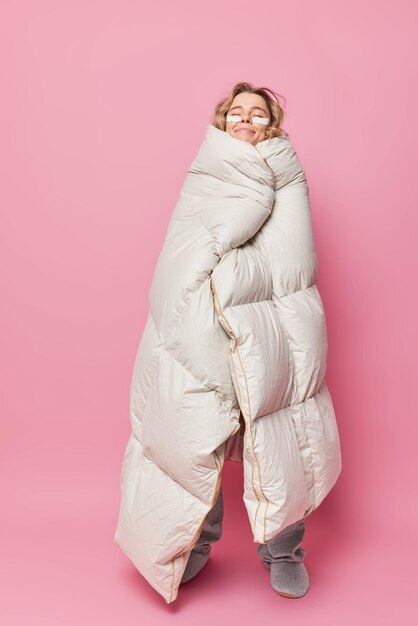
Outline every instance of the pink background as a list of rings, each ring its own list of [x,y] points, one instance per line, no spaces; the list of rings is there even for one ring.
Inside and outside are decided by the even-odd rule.
[[[330,625],[418,623],[418,594],[414,586],[418,542],[417,385],[417,94],[416,3],[411,1],[229,2],[163,2],[39,0],[0,3],[1,331],[2,360],[0,568],[1,578],[0,622],[6,626],[105,625],[169,624],[262,623]],[[326,310],[329,336],[328,384],[333,397],[342,442],[343,470],[336,487],[308,520],[304,544],[311,586],[306,596],[295,602],[275,594],[256,550],[242,498],[242,465],[229,462],[224,466],[223,483],[225,507],[224,533],[200,577],[181,587],[176,601],[168,606],[112,541],[118,514],[121,461],[129,433],[129,387],[133,362],[146,317],[149,286],[170,217],[186,172],[202,140],[216,102],[241,79],[274,89],[286,97],[286,128],[308,175],[319,262],[319,286]]]

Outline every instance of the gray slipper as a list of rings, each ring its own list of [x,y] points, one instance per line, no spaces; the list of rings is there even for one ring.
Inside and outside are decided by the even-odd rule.
[[[271,563],[270,571],[270,578],[272,587],[278,594],[288,598],[299,598],[305,595],[309,588],[309,578],[307,570],[303,562],[298,562],[282,561]]]
[[[210,557],[210,545],[209,550],[205,551],[201,551],[202,546],[198,546],[200,547],[200,551],[192,550],[191,552],[184,571],[180,584],[187,582],[193,578],[201,571],[208,561]]]

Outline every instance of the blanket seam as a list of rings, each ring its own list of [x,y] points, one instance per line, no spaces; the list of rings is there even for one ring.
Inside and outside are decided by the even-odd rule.
[[[247,397],[249,416],[249,431],[251,439],[253,454],[258,466],[259,482],[260,490],[266,503],[264,514],[263,535],[263,539],[265,538],[266,522],[267,512],[269,501],[264,492],[261,479],[261,470],[257,455],[256,455],[254,447],[254,442],[252,430],[252,426],[250,402],[247,377],[238,346],[238,340],[229,322],[223,313],[217,292],[217,289],[212,276],[211,278],[211,283],[217,308],[229,327],[235,341],[235,345],[234,350],[237,351],[245,381],[247,393]],[[258,501],[258,506],[255,513],[254,522],[254,530],[256,530],[256,521],[258,509],[261,503],[259,498],[253,480],[253,489]],[[233,363],[233,359],[230,348],[230,355]],[[251,464],[252,470],[253,472],[253,464]]]

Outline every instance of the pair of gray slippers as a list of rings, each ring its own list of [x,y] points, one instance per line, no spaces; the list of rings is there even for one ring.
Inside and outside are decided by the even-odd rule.
[[[279,594],[288,598],[299,598],[305,595],[309,588],[309,577],[303,561],[306,552],[301,546],[305,530],[305,520],[300,520],[288,526],[265,544],[259,544],[257,552],[262,558],[266,567],[270,572],[271,587]],[[210,558],[211,544],[221,539],[224,510],[223,503],[222,488],[220,488],[218,497],[214,506],[209,512],[205,520],[199,539],[190,553],[181,581],[182,584],[194,578],[203,568]]]

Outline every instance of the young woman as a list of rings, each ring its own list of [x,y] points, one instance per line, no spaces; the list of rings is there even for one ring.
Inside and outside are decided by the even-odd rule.
[[[284,112],[274,91],[239,82],[217,106],[204,140],[189,169],[169,225],[150,290],[150,310],[136,358],[131,387],[131,433],[124,456],[121,481],[121,506],[114,540],[168,604],[176,599],[179,586],[195,577],[209,560],[212,543],[221,537],[223,514],[221,475],[225,459],[244,463],[244,499],[259,554],[270,573],[270,582],[277,594],[296,599],[308,593],[309,581],[301,545],[305,530],[305,518],[318,507],[336,482],[342,468],[339,435],[331,397],[325,382],[327,343],[325,316],[317,284],[317,264],[306,179],[303,168],[282,126]]]

